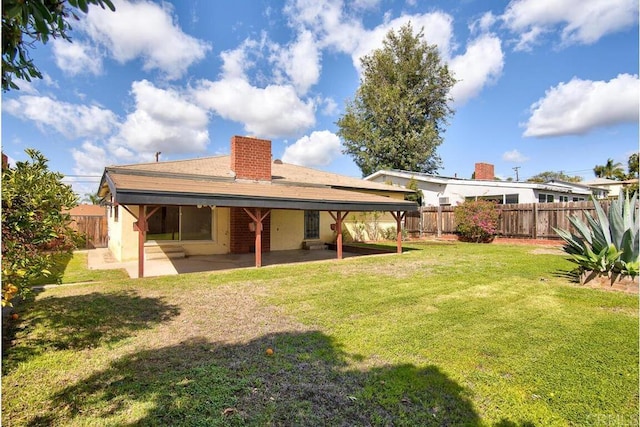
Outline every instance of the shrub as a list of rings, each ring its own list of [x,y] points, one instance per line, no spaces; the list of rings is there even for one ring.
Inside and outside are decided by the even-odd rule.
[[[479,243],[484,243],[491,242],[497,233],[499,215],[499,211],[495,202],[486,200],[479,200],[475,201],[466,201],[462,204],[455,207],[454,214],[457,225],[456,231],[460,240]]]
[[[592,197],[595,209],[596,216],[585,213],[588,225],[573,214],[569,219],[578,234],[574,234],[566,230],[554,229],[557,233],[566,243],[563,248],[571,257],[571,261],[578,265],[577,269],[583,282],[600,275],[605,275],[611,277],[613,282],[617,276],[627,276],[636,277],[639,272],[639,226],[636,212],[637,194],[633,195],[631,199],[621,191],[618,198],[612,201],[607,215],[597,200]],[[584,280],[585,273],[589,277]]]

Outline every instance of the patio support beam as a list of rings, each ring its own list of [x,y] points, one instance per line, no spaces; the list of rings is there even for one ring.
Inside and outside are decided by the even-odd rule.
[[[148,230],[148,220],[161,206],[156,207],[147,214],[145,205],[139,205],[139,213],[137,217],[126,206],[122,205],[137,221],[133,224],[134,231],[138,231],[138,278],[144,277],[144,244],[146,240],[146,233]]]
[[[343,259],[343,243],[342,226],[342,222],[350,212],[346,211],[343,216],[342,211],[337,211],[335,216],[330,210],[329,213],[336,223],[335,224],[337,236],[336,243],[337,255],[337,259]]]
[[[270,212],[268,209],[263,215],[261,208],[255,208],[255,212],[253,214],[248,208],[243,208],[244,210],[252,220],[254,224],[255,232],[255,253],[256,267],[262,267],[262,222]]]
[[[395,212],[391,211],[392,216],[396,219],[397,241],[397,253],[400,254],[402,253],[402,222],[405,218],[406,212],[400,211]]]

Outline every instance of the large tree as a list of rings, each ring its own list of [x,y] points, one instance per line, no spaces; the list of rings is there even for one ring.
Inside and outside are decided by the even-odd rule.
[[[628,170],[627,179],[637,179],[639,175],[640,163],[639,157],[639,153],[634,153],[629,156],[628,161]]]
[[[582,178],[579,176],[571,176],[567,175],[562,172],[545,171],[531,177],[526,181],[530,182],[534,182],[543,183],[555,180],[559,181],[572,182],[576,183],[582,181]]]
[[[88,12],[88,4],[94,4],[104,8],[105,6],[114,12],[115,8],[110,0],[2,0],[2,90],[19,89],[13,78],[29,81],[33,78],[42,78],[42,74],[31,59],[29,52],[37,42],[47,43],[50,38],[61,38],[71,42],[68,32],[72,29],[69,19],[79,20],[76,11]]]
[[[2,210],[1,214],[2,224],[2,306],[6,305],[15,295],[24,291],[33,280],[48,275],[50,269],[54,264],[55,255],[73,249],[75,232],[70,228],[71,217],[63,210],[75,207],[77,198],[71,187],[61,182],[62,174],[48,170],[47,161],[37,150],[26,150],[31,160],[16,163],[15,167],[2,167]]]
[[[605,165],[596,165],[593,170],[596,177],[603,178],[607,178],[611,179],[620,180],[624,179],[624,175],[625,175],[622,163],[616,162],[614,163],[614,159],[609,158]]]
[[[347,103],[345,114],[338,121],[338,134],[344,141],[344,152],[352,157],[365,176],[381,169],[398,169],[419,172],[434,173],[441,165],[441,161],[435,150],[443,141],[443,135],[448,118],[454,113],[449,104],[452,100],[448,93],[456,81],[450,73],[447,65],[442,63],[437,47],[424,41],[422,30],[415,35],[411,25],[407,24],[396,32],[392,30],[387,34],[382,47],[361,59],[362,69],[361,82],[353,100]]]

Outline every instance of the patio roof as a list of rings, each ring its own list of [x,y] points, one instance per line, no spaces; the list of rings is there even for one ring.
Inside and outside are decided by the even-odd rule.
[[[351,211],[417,211],[417,203],[372,193],[385,192],[399,194],[395,187],[379,185],[375,188],[366,184],[357,189],[350,179],[338,183],[339,188],[317,182],[297,183],[291,179],[282,182],[250,181],[238,180],[218,174],[212,176],[203,175],[197,170],[191,174],[184,170],[168,173],[164,171],[122,167],[110,167],[105,169],[98,195],[103,197],[110,192],[115,202],[126,205],[195,205],[279,209]]]

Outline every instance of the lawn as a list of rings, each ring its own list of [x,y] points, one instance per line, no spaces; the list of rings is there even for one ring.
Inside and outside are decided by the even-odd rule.
[[[563,256],[526,246],[425,243],[402,255],[381,255],[334,261],[135,280],[113,277],[98,283],[47,289],[20,307],[13,346],[5,351],[2,369],[2,425],[87,425],[108,426],[131,425],[450,425],[489,426],[638,425],[638,296],[578,287],[566,274],[573,267]]]

